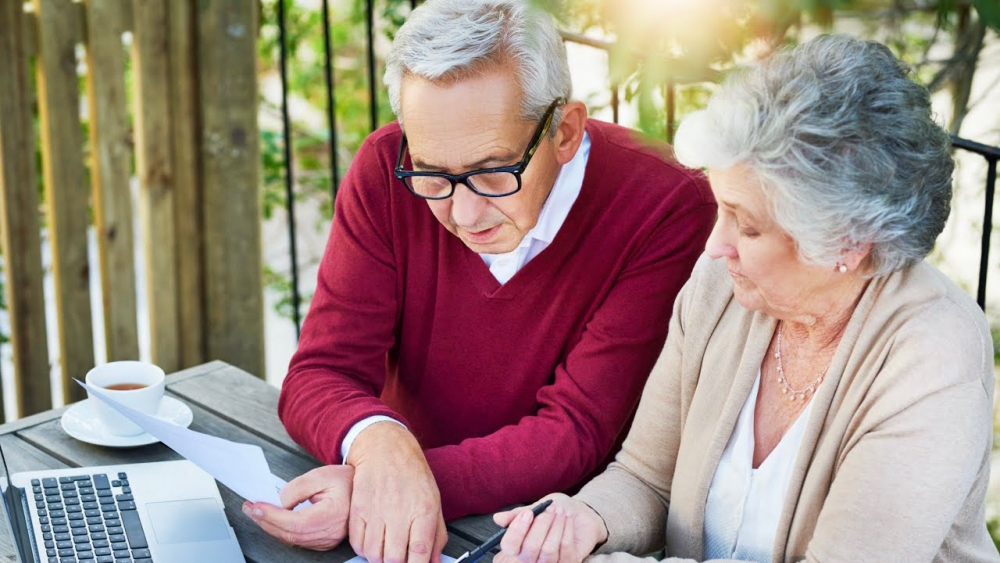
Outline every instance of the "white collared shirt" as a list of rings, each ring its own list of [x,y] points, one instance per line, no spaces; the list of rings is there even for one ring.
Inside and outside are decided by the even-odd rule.
[[[572,159],[562,167],[550,193],[543,206],[536,224],[523,238],[519,244],[513,251],[502,254],[480,254],[494,276],[501,284],[505,284],[529,261],[543,251],[553,240],[563,224],[582,189],[583,181],[591,147],[590,135],[585,131],[581,145]],[[399,423],[395,419],[385,416],[379,415],[366,418],[353,425],[343,440],[341,450],[342,458],[345,462],[351,446],[361,431],[378,422],[389,421]]]
[[[586,166],[589,156],[591,143],[589,135],[585,131],[582,143],[572,160],[563,166],[550,193],[543,206],[536,224],[524,237],[514,250],[503,254],[480,254],[494,276],[501,284],[505,284],[528,262],[544,250],[554,239],[569,213],[581,190]]]
[[[753,387],[742,409],[736,426],[718,465],[711,484],[705,510],[704,529],[705,560],[730,559],[767,563],[771,561],[777,527],[791,475],[813,405],[812,400],[783,436],[775,448],[757,469],[753,469],[754,435],[754,417],[761,376],[759,371]]]

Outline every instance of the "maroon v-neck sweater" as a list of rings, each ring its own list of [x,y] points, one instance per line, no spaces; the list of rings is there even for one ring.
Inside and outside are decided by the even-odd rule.
[[[481,258],[435,220],[426,203],[410,194],[392,175],[401,133],[396,123],[382,128],[366,139],[341,187],[329,241],[320,268],[317,288],[280,396],[279,413],[291,436],[324,463],[339,463],[341,443],[352,425],[371,415],[387,415],[404,423],[420,442],[440,488],[446,519],[490,511],[574,486],[609,459],[635,408],[643,385],[664,343],[672,304],[703,249],[717,210],[704,176],[663,159],[662,155],[634,140],[630,130],[590,119],[587,125],[592,145],[581,192],[552,244],[501,286]]]

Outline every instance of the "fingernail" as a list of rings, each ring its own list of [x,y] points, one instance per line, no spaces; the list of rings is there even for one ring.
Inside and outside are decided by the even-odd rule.
[[[254,518],[258,518],[263,516],[263,513],[261,509],[257,508],[255,508],[252,513]]]
[[[522,522],[527,522],[531,520],[532,516],[532,514],[530,510],[526,510],[521,513],[520,517],[519,517]]]
[[[249,516],[251,515],[251,511],[249,503],[245,503],[242,507],[242,511],[245,515]]]

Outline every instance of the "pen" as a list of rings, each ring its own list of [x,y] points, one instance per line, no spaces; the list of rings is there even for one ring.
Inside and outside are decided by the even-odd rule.
[[[499,544],[501,540],[508,528],[503,528],[498,531],[479,546],[472,550],[467,552],[457,559],[454,563],[475,563],[484,555]],[[530,510],[536,517],[544,511],[553,501],[550,499],[539,504]]]

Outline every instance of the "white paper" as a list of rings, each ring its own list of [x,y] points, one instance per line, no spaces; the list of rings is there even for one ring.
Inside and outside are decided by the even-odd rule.
[[[245,499],[254,502],[265,502],[281,507],[279,493],[285,482],[271,473],[262,449],[256,445],[235,442],[183,428],[148,415],[126,406],[102,393],[99,389],[77,380],[79,384],[100,400],[124,416],[182,456],[195,464]]]
[[[344,563],[367,563],[367,559],[361,556],[357,556]],[[457,560],[455,558],[442,554],[441,557],[441,563],[453,563]]]

